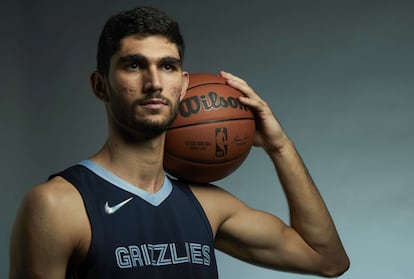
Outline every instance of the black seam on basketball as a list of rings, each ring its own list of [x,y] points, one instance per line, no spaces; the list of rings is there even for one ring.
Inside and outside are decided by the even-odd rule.
[[[187,88],[187,91],[192,89],[195,88],[202,86],[209,85],[222,85],[229,86],[225,83],[215,82],[211,82],[207,83],[204,83],[195,85],[191,87]]]
[[[188,162],[190,162],[198,164],[207,164],[205,165],[214,164],[221,164],[230,162],[238,159],[242,157],[246,156],[246,154],[250,152],[250,148],[243,153],[237,156],[227,160],[217,160],[213,161],[190,159],[186,157],[173,154],[167,152],[169,156]]]
[[[214,120],[199,122],[183,125],[172,127],[167,130],[170,131],[176,129],[188,127],[192,126],[196,126],[206,124],[217,123],[231,121],[248,120],[256,120],[253,118],[234,118],[230,119],[226,119]]]

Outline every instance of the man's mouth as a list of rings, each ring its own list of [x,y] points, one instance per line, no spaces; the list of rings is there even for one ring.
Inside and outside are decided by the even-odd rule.
[[[152,98],[150,99],[145,100],[140,104],[143,106],[150,109],[159,109],[169,104],[168,103],[166,100],[165,100],[158,98]]]

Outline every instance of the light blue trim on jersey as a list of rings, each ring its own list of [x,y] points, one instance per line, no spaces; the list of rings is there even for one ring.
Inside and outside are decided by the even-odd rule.
[[[169,196],[172,191],[172,185],[170,180],[166,176],[163,185],[159,191],[154,194],[151,194],[135,186],[119,177],[113,173],[90,160],[82,160],[79,164],[86,167],[97,175],[111,183],[115,186],[136,195],[151,204],[155,206],[159,205]]]

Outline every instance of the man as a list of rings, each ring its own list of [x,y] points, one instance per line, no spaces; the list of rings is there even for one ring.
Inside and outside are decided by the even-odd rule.
[[[92,91],[105,105],[108,119],[109,135],[106,143],[94,156],[51,177],[48,181],[33,188],[23,201],[14,226],[10,251],[10,278],[218,278],[214,253],[215,248],[244,261],[273,269],[326,276],[338,276],[348,269],[349,261],[326,207],[292,142],[285,133],[269,107],[245,81],[229,73],[219,72],[229,85],[245,93],[239,100],[254,111],[257,122],[255,145],[264,148],[273,163],[289,203],[291,226],[286,225],[276,216],[250,208],[231,194],[213,185],[187,185],[166,177],[163,168],[163,154],[166,129],[176,116],[178,106],[185,94],[189,75],[182,68],[184,45],[177,23],[157,9],[144,7],[123,12],[110,18],[106,24],[99,40],[97,70],[91,76]]]

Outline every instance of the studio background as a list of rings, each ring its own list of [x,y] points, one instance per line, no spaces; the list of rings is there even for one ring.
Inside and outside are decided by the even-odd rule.
[[[0,269],[0,278],[7,278],[9,241],[12,223],[24,193],[53,173],[84,159],[97,151],[107,137],[106,120],[103,104],[93,96],[88,79],[94,69],[97,40],[104,22],[113,13],[139,5],[153,5],[159,7],[178,18],[186,41],[187,49],[184,66],[188,71],[217,73],[222,68],[246,79],[269,104],[296,145],[329,207],[351,260],[351,268],[342,278],[408,279],[412,277],[414,213],[413,190],[414,172],[413,166],[414,72],[414,1],[344,1],[271,0],[267,1],[218,1],[125,1],[64,1],[37,0],[1,2],[1,90],[0,96],[1,136]],[[251,206],[271,212],[288,222],[288,212],[285,200],[269,160],[262,150],[253,149],[242,167],[229,177],[216,183],[234,194]],[[217,252],[220,278],[312,278],[308,276],[272,271],[246,264]]]

